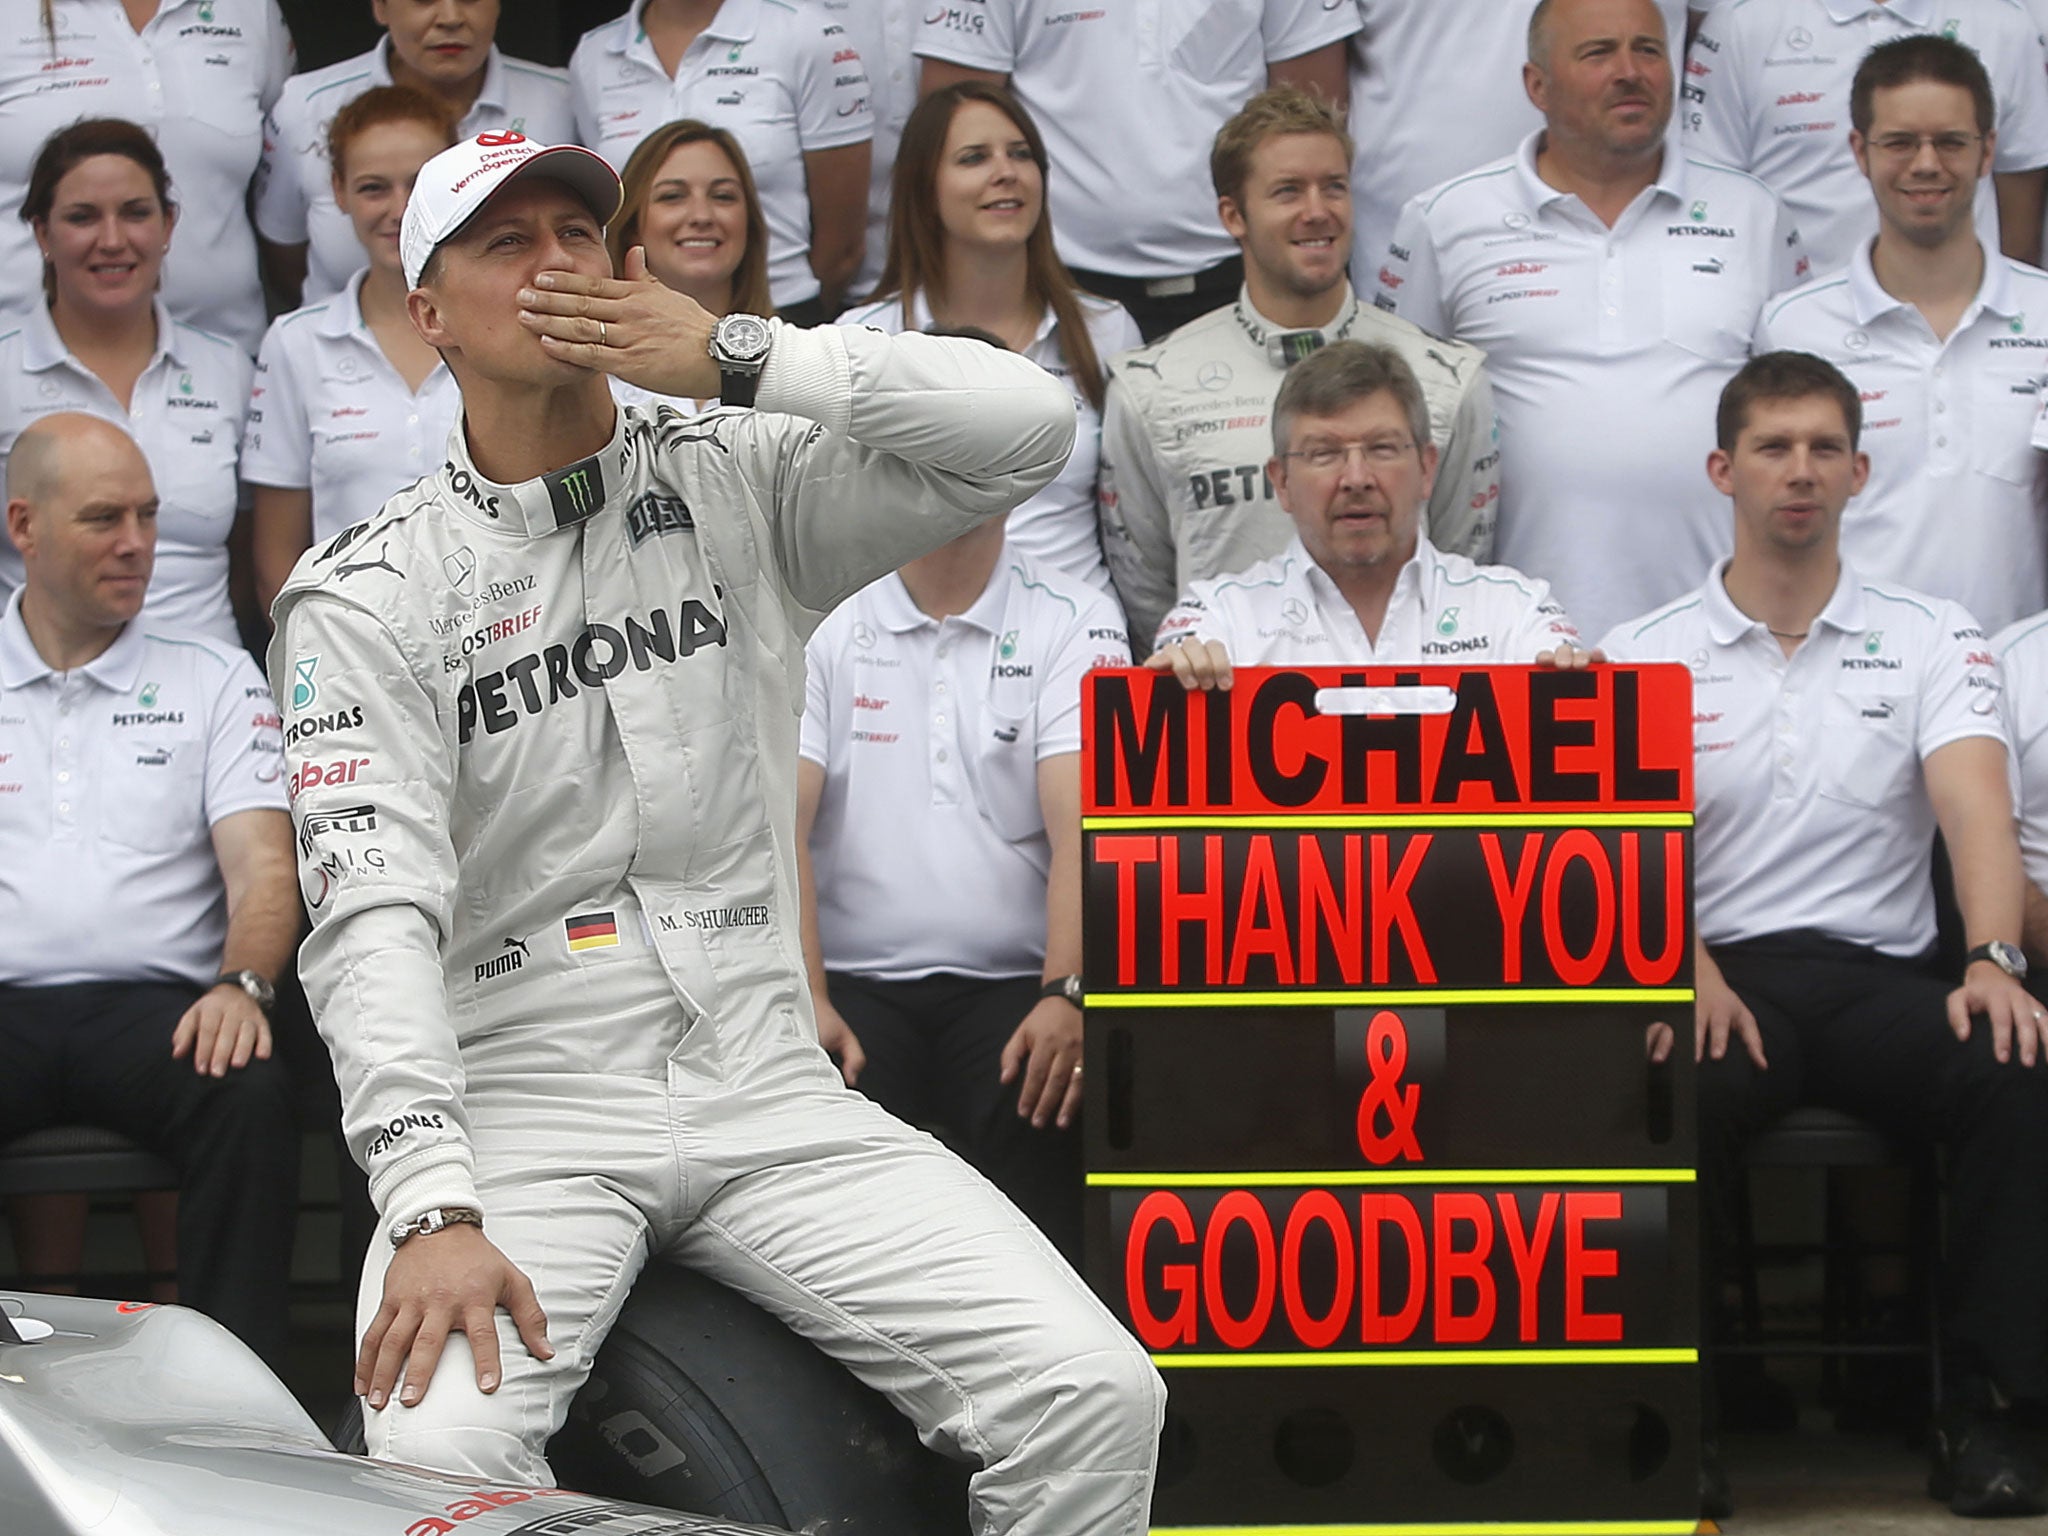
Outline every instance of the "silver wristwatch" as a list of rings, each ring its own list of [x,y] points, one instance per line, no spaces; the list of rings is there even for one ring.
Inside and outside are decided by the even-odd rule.
[[[743,313],[727,315],[716,323],[709,344],[709,354],[720,369],[720,399],[723,404],[747,407],[754,406],[760,377],[770,350],[772,331],[767,321],[758,316]]]
[[[455,1224],[467,1224],[482,1229],[484,1225],[482,1213],[470,1208],[449,1207],[429,1211],[414,1219],[393,1224],[387,1233],[394,1250],[400,1247],[412,1237],[433,1234]]]

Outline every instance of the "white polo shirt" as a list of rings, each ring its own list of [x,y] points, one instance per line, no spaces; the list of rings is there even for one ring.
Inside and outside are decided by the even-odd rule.
[[[1930,853],[1936,822],[1920,764],[1942,746],[1970,736],[2004,740],[1998,709],[1999,672],[1980,627],[1960,606],[1896,586],[1862,580],[1845,562],[1833,596],[1790,659],[1762,624],[1744,615],[1726,594],[1721,561],[1696,592],[1610,630],[1600,645],[1614,661],[1683,661],[1693,672],[1696,923],[1709,945],[1805,928],[1897,956],[1918,956],[1935,941]]]
[[[350,220],[335,204],[327,139],[331,122],[341,108],[371,89],[392,85],[385,38],[361,56],[291,77],[266,118],[254,205],[255,225],[262,237],[279,245],[309,244],[304,300],[310,303],[332,296],[368,261]],[[547,145],[574,142],[575,126],[566,71],[508,57],[491,47],[479,95],[457,126],[458,140],[491,130],[512,130]]]
[[[1867,246],[1861,246],[1847,267],[1771,301],[1759,322],[1754,350],[1794,349],[1815,354],[1836,365],[1858,388],[1864,405],[1861,445],[1872,461],[1868,484],[1846,509],[1841,532],[1843,554],[1876,580],[1901,582],[1961,604],[1993,631],[2048,606],[2048,530],[2043,521],[2043,455],[2033,440],[2048,371],[2048,273],[1992,254],[1976,297],[1946,341],[1939,341],[1917,308],[1888,294],[1875,279]]]
[[[1440,552],[1423,537],[1397,576],[1376,645],[1368,638],[1355,610],[1296,535],[1283,553],[1236,574],[1193,583],[1159,627],[1157,647],[1188,637],[1222,642],[1234,666],[1528,663],[1562,643],[1579,644],[1579,630],[1541,581],[1500,565],[1478,565],[1463,556]]]
[[[43,304],[40,260],[30,226],[17,217],[37,153],[50,134],[84,117],[125,118],[148,129],[163,151],[179,213],[163,276],[163,296],[177,319],[232,338],[253,355],[266,319],[245,195],[261,154],[263,112],[276,100],[293,65],[292,41],[275,0],[161,0],[157,14],[137,33],[119,0],[56,0],[53,41],[40,25],[35,0],[19,0],[0,29],[0,232],[0,310],[21,312]]]
[[[1101,417],[1071,374],[1061,350],[1056,319],[1049,309],[1023,355],[1069,386],[1077,416],[1075,445],[1065,466],[1052,482],[1008,513],[1005,536],[1010,548],[1073,575],[1108,596],[1114,593],[1102,549],[1096,506]],[[1105,375],[1109,358],[1141,344],[1142,338],[1135,323],[1119,303],[1084,294],[1080,301],[1088,332]],[[901,297],[847,311],[838,324],[872,326],[894,335],[904,329]],[[929,329],[933,321],[923,294],[918,295],[914,316],[916,330]]]
[[[665,72],[639,21],[647,0],[635,0],[626,15],[589,31],[577,45],[569,66],[578,138],[621,170],[637,144],[667,122],[690,116],[730,130],[742,147],[759,190],[769,237],[769,278],[774,304],[783,307],[816,298],[821,288],[808,262],[812,226],[804,154],[868,141],[873,131],[869,81],[859,47],[836,14],[782,0],[723,0],[716,16],[683,54],[673,79]]]
[[[2004,684],[1999,698],[2012,757],[2011,771],[2020,845],[2026,877],[2038,889],[2048,893],[2048,614],[2034,614],[1996,635],[1991,648],[1998,658]]]
[[[227,816],[251,809],[286,810],[281,730],[270,691],[244,650],[134,620],[99,658],[67,673],[54,673],[37,652],[21,619],[18,591],[0,616],[0,982],[43,985],[106,980],[182,980],[207,985],[219,974],[227,923],[226,892],[208,830]]]
[[[916,48],[919,55],[1010,76],[1010,87],[1040,127],[1054,171],[1048,194],[1058,250],[1067,265],[1132,278],[1163,278],[1197,273],[1239,254],[1218,221],[1208,161],[1214,135],[1267,81],[1268,66],[1348,38],[1358,30],[1357,12],[1343,0],[1130,0],[1086,5],[1070,0],[962,0],[925,6]]]
[[[415,395],[391,364],[362,317],[359,295],[367,270],[352,276],[339,296],[280,317],[268,330],[258,359],[242,441],[241,474],[250,484],[312,490],[313,543],[320,544],[378,511],[389,497],[440,466],[461,407],[460,389],[444,364],[437,364]]]
[[[1349,128],[1358,148],[1353,167],[1353,284],[1362,294],[1373,291],[1376,272],[1407,199],[1451,178],[1512,153],[1525,136],[1543,125],[1522,84],[1527,24],[1537,0],[1356,0],[1362,28],[1351,57]],[[1685,39],[1686,0],[1659,0],[1675,68]]]
[[[917,0],[815,0],[850,32],[866,66],[873,123],[867,238],[863,264],[849,291],[854,294],[872,294],[878,285],[886,255],[888,213],[892,194],[892,173],[905,121],[918,100],[920,65],[912,50],[924,13]]]
[[[1388,253],[1375,301],[1431,331],[1474,344],[1485,351],[1500,427],[1500,506],[1494,552],[1506,565],[1545,578],[1590,634],[1691,588],[1731,543],[1727,505],[1704,475],[1719,394],[1746,356],[1763,300],[1806,275],[1798,238],[1779,201],[1754,177],[1667,152],[1659,175],[1609,229],[1575,196],[1550,187],[1536,174],[1537,133],[1516,154],[1410,200]]]
[[[1877,231],[1876,208],[1848,143],[1850,87],[1858,64],[1871,48],[1900,37],[1937,31],[1976,49],[1990,75],[1995,93],[1998,172],[2048,166],[2048,62],[2037,25],[2017,0],[1732,0],[1703,22],[1688,54],[1679,110],[1690,152],[1755,173],[1784,198],[1817,269],[1836,268]],[[1988,179],[1977,188],[1978,231],[1990,249],[1998,249],[1997,207]]]
[[[44,307],[12,320],[0,339],[0,471],[17,435],[34,421],[57,412],[81,412],[114,422],[130,433],[145,454],[159,501],[154,570],[143,615],[154,625],[239,644],[228,589],[228,540],[238,506],[237,461],[252,372],[250,358],[237,344],[172,321],[160,299],[156,307],[158,345],[124,409],[106,385],[67,350]],[[22,559],[10,540],[0,540],[0,595],[15,590],[23,581]]]
[[[980,598],[964,613],[936,622],[920,610],[894,572],[867,586],[831,613],[807,644],[807,696],[799,752],[827,773],[811,841],[822,949],[828,968],[886,980],[903,980],[940,971],[983,977],[1036,975],[1043,964],[1049,846],[1036,784],[1040,761],[1081,750],[1080,679],[1092,667],[1130,664],[1121,613],[1101,592],[1007,548]]]

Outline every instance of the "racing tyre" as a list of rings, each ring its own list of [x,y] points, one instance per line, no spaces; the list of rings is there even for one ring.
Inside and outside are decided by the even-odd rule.
[[[737,1294],[692,1271],[656,1262],[644,1270],[548,1454],[559,1484],[612,1498],[802,1530],[808,1536],[963,1536],[967,1529],[966,1480],[971,1469],[923,1448],[906,1418],[830,1358]],[[360,1403],[353,1399],[334,1440],[345,1451],[363,1450]]]

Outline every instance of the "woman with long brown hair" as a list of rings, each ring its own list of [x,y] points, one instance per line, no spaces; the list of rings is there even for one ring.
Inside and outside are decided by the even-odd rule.
[[[1075,448],[1058,479],[1009,514],[1007,539],[1026,553],[1111,591],[1100,547],[1095,499],[1104,358],[1140,344],[1139,330],[1121,305],[1079,291],[1055,252],[1046,200],[1047,162],[1043,139],[1028,113],[1004,88],[978,81],[961,81],[920,101],[906,122],[895,166],[887,258],[875,300],[841,315],[841,323],[871,325],[887,330],[977,327],[1066,381],[1073,392],[1078,419]]]
[[[627,253],[635,244],[644,247],[649,273],[669,288],[688,294],[715,317],[738,313],[771,317],[775,312],[770,294],[767,225],[757,186],[743,150],[731,132],[690,117],[666,124],[638,144],[621,173],[624,201],[605,233],[615,272],[624,273]],[[614,397],[631,404],[651,398],[631,385],[614,380]],[[694,407],[715,402],[673,402]]]

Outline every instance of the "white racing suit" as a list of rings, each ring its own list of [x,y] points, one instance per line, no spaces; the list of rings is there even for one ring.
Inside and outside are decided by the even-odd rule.
[[[825,609],[860,586],[1038,490],[1066,460],[1075,419],[1067,391],[1025,360],[968,341],[778,326],[757,412],[622,409],[613,440],[593,458],[520,486],[486,482],[456,429],[445,468],[301,562],[279,600],[271,666],[284,710],[303,892],[316,923],[300,964],[342,1090],[345,1133],[387,1224],[447,1205],[480,1208],[489,1236],[536,1285],[556,1358],[537,1361],[501,1311],[504,1383],[481,1395],[466,1342],[455,1334],[421,1404],[367,1415],[372,1454],[509,1482],[547,1482],[543,1451],[648,1256],[688,1263],[756,1300],[891,1398],[930,1443],[973,1456],[976,1530],[1068,1536],[1144,1529],[1164,1392],[1144,1354],[1021,1215],[965,1164],[844,1087],[816,1039],[801,955],[792,837],[803,640]],[[362,1281],[358,1334],[376,1312],[390,1247],[376,1240]]]

